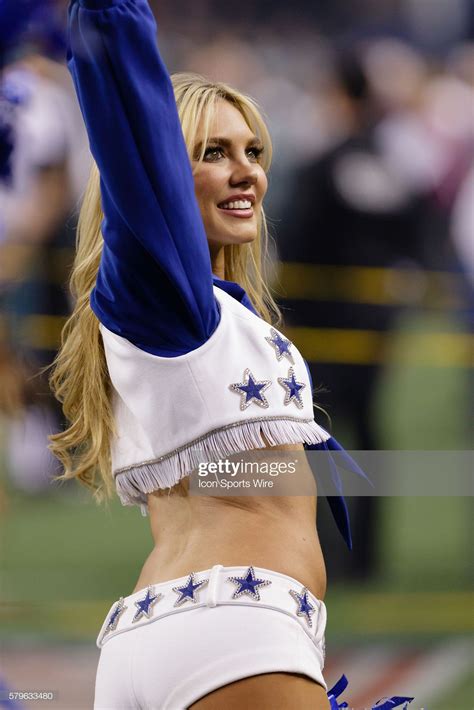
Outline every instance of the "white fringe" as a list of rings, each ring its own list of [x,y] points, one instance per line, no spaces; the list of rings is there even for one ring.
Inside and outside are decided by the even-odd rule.
[[[210,432],[209,434],[164,457],[120,470],[114,473],[117,493],[123,505],[140,505],[143,516],[147,514],[147,494],[153,491],[172,487],[198,467],[200,463],[205,463],[254,449],[262,449],[267,446],[262,434],[271,446],[302,443],[313,444],[325,442],[331,436],[313,420],[282,419],[261,419],[243,422]]]

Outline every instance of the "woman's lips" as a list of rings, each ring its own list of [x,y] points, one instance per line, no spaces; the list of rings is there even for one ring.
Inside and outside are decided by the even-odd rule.
[[[246,209],[229,209],[218,207],[220,211],[230,216],[242,219],[247,219],[252,218],[254,214],[253,207]]]

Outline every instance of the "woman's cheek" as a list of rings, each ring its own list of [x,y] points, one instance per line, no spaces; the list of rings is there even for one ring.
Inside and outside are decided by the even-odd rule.
[[[203,178],[201,178],[197,187],[197,192],[198,196],[203,202],[207,203],[211,199],[212,191],[212,187],[210,181]]]

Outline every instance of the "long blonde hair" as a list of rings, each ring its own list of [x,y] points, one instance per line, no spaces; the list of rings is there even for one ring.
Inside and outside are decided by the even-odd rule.
[[[99,171],[94,163],[81,208],[78,222],[75,259],[70,279],[70,289],[76,304],[62,331],[60,349],[52,365],[53,371],[50,377],[50,385],[56,397],[62,404],[63,411],[69,425],[65,431],[50,436],[50,449],[62,463],[63,473],[55,479],[62,481],[75,478],[90,489],[98,504],[111,497],[114,490],[111,467],[110,441],[115,432],[112,404],[112,388],[99,329],[99,321],[91,309],[89,299],[96,282],[103,245],[101,230],[103,215],[101,204]],[[270,167],[272,151],[271,140],[264,120],[255,102],[249,97],[222,83],[213,83],[196,74],[180,73],[173,76],[172,81],[180,120],[190,161],[194,156],[197,131],[202,122],[203,130],[202,151],[197,162],[203,159],[216,106],[219,99],[227,100],[238,109],[251,129],[263,142],[262,166],[266,172]],[[280,322],[280,313],[265,282],[266,276],[265,268],[268,261],[268,229],[263,210],[257,238],[252,243],[241,245],[229,245],[224,248],[225,279],[239,283],[247,292],[254,307],[265,321],[276,324]],[[171,489],[183,495],[187,490],[186,478]]]

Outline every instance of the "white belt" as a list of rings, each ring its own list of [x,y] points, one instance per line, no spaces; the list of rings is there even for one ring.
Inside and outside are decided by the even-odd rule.
[[[210,569],[162,583],[154,584],[117,601],[112,605],[104,621],[96,642],[99,648],[116,635],[156,621],[162,617],[201,607],[212,608],[221,605],[253,605],[276,610],[287,614],[295,619],[318,648],[324,661],[324,637],[327,617],[325,604],[294,578],[262,567],[227,567],[217,564]]]

